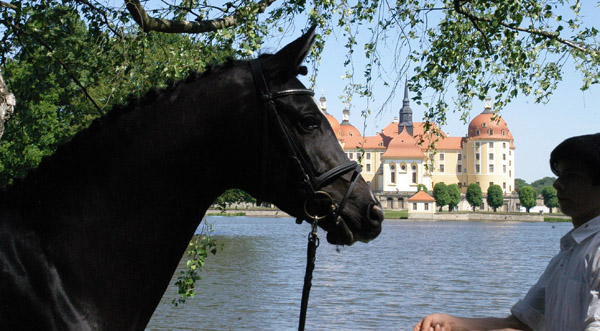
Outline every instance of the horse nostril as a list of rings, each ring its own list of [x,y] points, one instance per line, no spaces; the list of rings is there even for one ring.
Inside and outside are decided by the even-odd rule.
[[[368,215],[369,219],[375,223],[379,224],[380,223],[384,220],[384,214],[382,209],[376,204],[371,204],[369,207]]]

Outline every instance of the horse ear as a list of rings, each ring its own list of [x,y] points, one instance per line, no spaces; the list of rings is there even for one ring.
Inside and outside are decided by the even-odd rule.
[[[315,38],[315,33],[316,25],[312,25],[306,33],[280,50],[272,57],[268,58],[266,66],[270,69],[269,74],[282,80],[286,80],[299,74],[302,74],[306,69],[301,66],[302,63],[310,50]]]

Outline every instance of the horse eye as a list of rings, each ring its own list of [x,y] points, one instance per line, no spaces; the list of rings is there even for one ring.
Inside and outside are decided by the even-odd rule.
[[[311,131],[316,129],[319,127],[320,123],[319,119],[317,117],[310,115],[306,116],[305,116],[301,119],[300,124],[303,129]]]

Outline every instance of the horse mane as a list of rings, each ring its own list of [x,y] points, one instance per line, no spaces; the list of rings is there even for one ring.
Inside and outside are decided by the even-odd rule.
[[[0,188],[0,205],[6,205],[6,201],[15,201],[15,190],[22,194],[27,191],[26,187],[58,169],[69,169],[76,156],[82,154],[85,143],[97,136],[101,131],[114,124],[123,116],[134,111],[151,105],[162,97],[167,97],[184,85],[198,81],[220,70],[235,67],[243,62],[229,57],[224,63],[217,65],[208,64],[202,72],[191,70],[186,78],[178,80],[169,79],[163,88],[152,87],[142,96],[129,95],[124,103],[116,104],[105,114],[93,120],[89,126],[79,131],[67,141],[58,146],[55,152],[42,158],[38,166],[29,170],[24,177],[13,179],[13,183]]]

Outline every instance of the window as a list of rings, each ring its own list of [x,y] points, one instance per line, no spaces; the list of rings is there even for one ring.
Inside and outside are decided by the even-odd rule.
[[[506,173],[506,165],[503,165],[503,173]]]
[[[482,127],[485,128],[486,127],[486,123],[484,123],[486,122],[482,123]]]
[[[512,161],[510,159],[509,161],[509,166],[513,165],[512,164]]]
[[[427,210],[425,211],[429,210],[429,203],[425,203],[424,206],[424,210]]]
[[[512,151],[509,151],[509,156],[513,155],[512,154]]]
[[[369,160],[371,159],[371,154],[372,153],[368,152],[366,154],[366,159]]]
[[[466,173],[467,172],[467,168],[466,167],[463,169],[463,173]]]
[[[489,160],[494,160],[494,154],[493,153],[489,153]]]
[[[495,165],[491,164],[489,166],[489,173],[494,173],[494,166]]]
[[[506,143],[504,141],[503,146],[503,148],[506,148]]]
[[[413,210],[417,210],[417,203],[413,203]]]
[[[480,165],[478,164],[476,164],[476,173],[480,173]]]
[[[506,182],[503,182],[503,189],[506,189]]]
[[[480,160],[480,155],[481,154],[477,153],[474,155],[476,156],[476,160]]]
[[[371,164],[366,164],[366,170],[367,172],[371,172]]]
[[[509,170],[509,177],[512,177],[512,172],[513,171]]]
[[[412,170],[414,171],[418,170],[417,169],[416,165],[412,165]]]
[[[352,160],[354,156],[354,153],[350,152],[349,154],[348,152],[348,156],[350,160]]]
[[[439,156],[440,161],[444,161],[445,159],[445,154],[441,153]]]
[[[489,129],[488,131],[489,135],[493,135],[494,132],[493,129]]]
[[[457,172],[460,173],[462,172],[462,165],[457,165]]]
[[[487,143],[489,144],[489,148],[494,148],[494,143],[492,142]]]
[[[462,154],[459,153],[457,156],[459,161],[462,160]]]
[[[443,173],[445,169],[444,164],[441,164],[440,167],[440,172],[442,172]]]
[[[401,170],[404,171],[406,171],[406,165],[404,164],[401,165]]]
[[[461,182],[458,183],[459,188],[462,188],[463,187],[463,183]]]
[[[480,146],[480,142],[476,142],[475,145],[476,149],[479,149]]]
[[[506,155],[504,152],[503,156],[503,160],[506,160]]]
[[[396,175],[396,170],[394,165],[391,165],[390,168],[390,181],[391,183],[395,183]]]
[[[417,183],[417,169],[416,165],[412,165],[412,167],[411,167],[413,172],[412,173],[412,183],[415,184]]]
[[[494,182],[489,182],[489,186],[493,186],[494,184]]]
[[[504,130],[501,131],[502,136],[505,136],[506,135],[506,131]]]
[[[478,128],[476,131],[476,136],[479,136],[480,135],[480,131]]]

